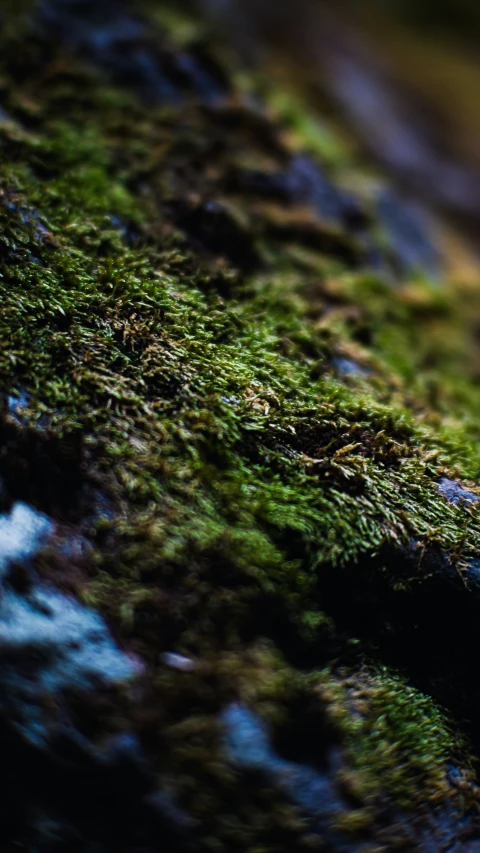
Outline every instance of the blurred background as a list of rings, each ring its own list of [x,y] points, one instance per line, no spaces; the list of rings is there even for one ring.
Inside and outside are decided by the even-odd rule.
[[[470,249],[477,254],[480,225],[480,4],[471,0],[344,0],[329,3],[321,0],[198,0],[203,12],[209,15],[227,40],[253,62],[271,63],[272,73],[297,83],[315,108],[343,128],[349,141],[393,178],[398,188],[425,204],[466,237]]]

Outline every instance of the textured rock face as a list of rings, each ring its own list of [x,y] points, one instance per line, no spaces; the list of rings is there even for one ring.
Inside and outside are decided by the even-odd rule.
[[[39,582],[28,570],[28,561],[34,558],[38,541],[47,534],[53,534],[53,526],[46,517],[40,515],[24,504],[16,503],[9,516],[0,516],[0,558],[6,582],[3,586],[0,609],[0,657],[2,666],[0,712],[33,745],[46,746],[51,736],[50,727],[55,738],[55,716],[61,715],[63,726],[69,722],[61,699],[68,691],[78,694],[101,691],[111,685],[131,680],[135,672],[134,664],[115,646],[101,617],[60,592]],[[9,582],[8,570],[13,561],[21,564],[25,573],[20,579],[13,574]],[[20,585],[20,591],[15,590],[15,584]]]
[[[187,849],[186,820],[165,795],[155,789],[153,771],[133,730],[110,734],[101,744],[95,742],[95,713],[88,706],[117,689],[116,703],[120,686],[130,686],[139,675],[139,667],[114,643],[101,616],[37,578],[31,566],[43,539],[55,540],[55,526],[48,518],[24,504],[16,502],[9,513],[0,516],[0,688],[0,737],[9,792],[4,804],[2,849],[13,849],[21,832],[27,845],[44,851],[98,848],[105,851],[120,843],[130,845],[142,842],[178,850]],[[91,734],[84,730],[86,717],[91,716]]]
[[[478,424],[480,420],[477,338],[480,298],[443,274],[433,231],[378,180],[364,189],[358,164],[333,135],[327,157],[323,120],[264,79],[256,80],[223,55],[202,23],[163,3],[49,2],[1,9],[0,58],[0,742],[10,791],[0,810],[1,850],[153,853],[160,850],[243,851],[475,851],[479,830],[476,772],[480,694],[465,650],[478,645]]]
[[[456,504],[462,504],[467,505],[476,503],[480,500],[480,496],[473,492],[466,489],[462,488],[461,484],[457,481],[446,478],[442,478],[439,483],[439,492],[450,502]]]

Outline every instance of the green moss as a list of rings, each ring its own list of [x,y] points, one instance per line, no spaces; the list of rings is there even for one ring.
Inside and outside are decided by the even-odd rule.
[[[128,96],[117,96],[89,74],[83,103],[60,121],[50,115],[65,83],[54,79],[35,132],[2,165],[4,244],[10,254],[24,252],[22,263],[2,267],[1,374],[5,391],[23,388],[32,395],[30,415],[83,424],[97,469],[114,474],[116,497],[129,512],[114,525],[122,540],[122,558],[116,558],[116,573],[139,576],[153,564],[167,574],[186,564],[202,565],[222,553],[247,584],[285,597],[297,620],[301,618],[321,564],[344,563],[376,551],[385,540],[429,539],[444,549],[475,553],[479,527],[473,513],[466,537],[464,511],[448,506],[436,490],[432,460],[439,471],[466,461],[465,474],[476,474],[477,456],[467,458],[478,392],[466,386],[474,409],[465,429],[458,413],[455,428],[441,420],[447,402],[459,396],[458,378],[468,353],[444,348],[446,328],[461,349],[451,309],[454,296],[419,283],[416,299],[364,274],[354,275],[336,262],[336,276],[318,284],[318,308],[308,294],[312,279],[286,257],[271,261],[271,271],[241,280],[222,263],[213,289],[211,261],[195,262],[183,240],[160,218],[153,199],[130,192],[139,168],[137,153],[170,133],[180,113],[157,110],[127,130],[122,119]],[[360,350],[375,372],[355,389],[328,371],[328,357],[355,345],[355,326],[348,328],[347,315],[356,304],[357,322],[372,329],[373,344]],[[176,147],[148,167],[153,188],[173,175]],[[115,215],[145,230],[138,247],[126,248],[110,217]],[[445,400],[426,409],[426,398],[436,384],[445,389]],[[441,341],[424,331],[429,321],[440,324]],[[224,300],[217,288],[233,288],[240,298]],[[429,373],[421,364],[427,359],[434,363]],[[144,229],[151,215],[156,231]],[[333,299],[339,308],[325,310]],[[38,168],[49,177],[39,181]],[[37,215],[43,228],[35,233]],[[25,218],[22,209],[37,211]]]
[[[273,748],[290,761],[330,773],[344,796],[353,805],[336,816],[340,830],[355,834],[375,824],[375,815],[389,802],[398,813],[425,813],[452,798],[451,772],[457,773],[459,787],[466,793],[461,807],[467,812],[476,799],[474,762],[470,743],[458,732],[456,724],[446,710],[429,696],[411,685],[406,677],[389,668],[370,662],[355,668],[329,666],[320,671],[302,672],[288,664],[272,643],[261,641],[240,652],[224,653],[198,665],[200,674],[203,666],[208,668],[212,694],[221,706],[234,699],[251,708],[266,722]],[[205,703],[205,679],[194,701],[202,692]],[[170,693],[163,683],[163,694]],[[337,759],[332,763],[333,752]]]
[[[445,709],[426,694],[412,685],[405,676],[388,667],[366,662],[356,668],[330,666],[321,671],[302,673],[288,665],[271,645],[265,642],[255,645],[244,658],[237,655],[223,660],[221,666],[228,675],[239,699],[256,709],[277,734],[288,727],[290,756],[295,758],[295,743],[300,744],[306,737],[308,763],[323,765],[332,743],[343,746],[340,765],[336,771],[338,784],[358,805],[349,829],[357,831],[360,823],[371,820],[376,806],[390,800],[400,809],[428,808],[430,802],[438,803],[451,797],[451,786],[448,776],[453,767],[459,767],[467,792],[474,779],[474,766],[471,756],[471,746],[456,728],[455,722]],[[297,760],[304,760],[302,748],[298,746]],[[348,825],[351,816],[344,817]]]
[[[171,106],[152,106],[105,83],[100,74],[76,62],[65,72],[52,47],[50,72],[38,86],[34,63],[21,84],[10,78],[6,54],[2,71],[10,120],[0,125],[0,210],[0,382],[3,393],[27,392],[29,401],[18,426],[20,452],[22,429],[68,439],[82,430],[81,480],[109,500],[110,518],[82,521],[94,549],[82,595],[107,613],[116,630],[158,667],[155,650],[167,644],[207,659],[223,653],[239,654],[258,636],[277,638],[287,629],[305,648],[324,639],[326,649],[334,627],[323,612],[319,581],[324,569],[368,560],[387,543],[394,549],[414,541],[466,559],[478,553],[480,522],[476,511],[449,505],[437,491],[437,478],[446,472],[475,479],[479,470],[475,332],[480,306],[448,283],[441,290],[424,281],[397,288],[364,270],[351,269],[351,234],[332,235],[312,214],[277,204],[275,212],[230,183],[232,168],[253,159],[270,172],[289,159],[281,129],[233,93],[222,107],[204,109],[193,97]],[[405,803],[413,776],[441,790],[449,729],[433,702],[385,671],[369,676],[367,711],[357,717],[348,709],[360,700],[353,688],[330,685],[335,722],[346,741],[353,774],[366,798],[382,778],[392,796]],[[187,237],[189,216],[214,198],[221,205],[227,226],[224,239],[213,243],[211,227]],[[335,357],[356,358],[370,373],[341,379],[334,371]],[[236,691],[245,675],[230,676],[224,660],[218,674],[218,696]],[[312,129],[308,118],[294,126],[307,143]],[[279,702],[283,690],[276,679],[271,703]],[[285,234],[275,226],[279,216],[291,223]],[[333,162],[322,140],[312,147]],[[221,788],[225,767],[211,772]],[[203,708],[202,685],[191,690]],[[48,509],[62,520],[66,512],[59,506]],[[245,247],[252,250],[249,264],[243,265]]]
[[[346,749],[346,764],[342,771],[344,782],[352,794],[366,804],[377,798],[392,796],[399,807],[412,808],[412,799],[420,798],[420,805],[426,803],[431,796],[436,801],[448,796],[447,774],[454,754],[463,748],[455,739],[453,724],[444,711],[428,696],[411,686],[401,677],[384,668],[360,672],[349,678],[340,679],[326,675],[320,692],[327,704],[327,717],[341,733]]]
[[[329,125],[328,121],[315,114],[302,99],[298,91],[290,90],[285,86],[280,89],[276,87],[272,90],[267,90],[266,95],[269,103],[291,136],[292,143],[297,145],[299,149],[303,151],[307,150],[317,157],[328,167],[340,173],[344,170],[352,168],[354,163],[354,153],[346,138],[342,137],[337,129]]]

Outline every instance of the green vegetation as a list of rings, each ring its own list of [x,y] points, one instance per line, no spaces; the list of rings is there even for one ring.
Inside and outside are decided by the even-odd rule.
[[[341,731],[345,743],[347,758],[345,776],[352,793],[365,803],[383,791],[386,796],[392,795],[403,808],[412,808],[412,798],[417,797],[419,788],[434,798],[441,799],[447,792],[446,770],[455,740],[452,723],[430,697],[413,688],[401,677],[383,668],[370,671],[366,669],[350,677],[345,676],[341,679],[327,676],[321,689],[322,698],[327,701],[327,718]],[[418,787],[412,787],[412,779],[416,779]]]
[[[105,82],[101,73],[52,53],[39,81],[33,47],[20,84],[9,77],[9,43],[0,55],[4,116],[0,116],[0,384],[6,395],[28,394],[17,425],[19,465],[26,465],[24,432],[78,450],[79,494],[86,483],[107,499],[109,515],[80,523],[94,547],[82,596],[105,612],[119,635],[158,667],[157,650],[168,646],[211,661],[220,698],[245,692],[245,648],[258,637],[276,637],[287,629],[305,646],[331,636],[334,627],[323,611],[319,580],[323,569],[370,559],[387,543],[394,549],[413,541],[466,559],[478,552],[480,522],[475,509],[449,505],[436,489],[439,475],[478,478],[480,396],[475,365],[480,298],[449,284],[391,282],[361,266],[356,238],[296,205],[252,197],[231,176],[255,163],[269,175],[289,160],[285,128],[230,92],[227,105],[207,109],[193,98],[157,107]],[[421,796],[446,797],[445,764],[449,755],[449,730],[433,702],[384,669],[368,677],[366,714],[351,714],[365,700],[355,687],[332,681],[323,698],[347,746],[347,759],[367,800],[384,788],[403,805],[414,800],[408,785],[423,786]],[[201,688],[201,671],[186,702],[177,674],[160,676],[157,692],[173,691],[165,732],[180,709],[198,703],[200,718],[215,702]],[[177,761],[200,766],[213,733],[191,722],[194,742],[208,732],[195,760],[174,752]],[[351,359],[364,370],[341,377],[334,367],[336,358]],[[314,125],[294,119],[297,137],[306,129],[310,147]],[[47,507],[59,520],[79,520],[61,506]],[[277,675],[271,701],[281,701],[286,680]],[[208,220],[208,204],[214,201],[220,218]],[[333,145],[330,136],[313,145],[318,151]],[[206,796],[198,811],[218,808]],[[15,483],[15,462],[4,462]],[[32,499],[43,509],[41,489]],[[334,164],[341,174],[343,153]]]

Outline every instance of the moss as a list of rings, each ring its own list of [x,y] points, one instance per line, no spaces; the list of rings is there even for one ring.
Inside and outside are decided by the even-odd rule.
[[[283,88],[266,89],[265,96],[274,113],[281,121],[289,137],[290,143],[300,151],[308,151],[320,159],[325,166],[341,176],[342,172],[353,169],[355,162],[354,152],[345,135],[342,137],[340,131],[326,120],[315,114],[302,99],[300,93],[294,89],[290,91],[285,83]]]
[[[223,653],[197,663],[197,686],[187,694],[177,685],[182,676],[163,676],[161,695],[170,697],[165,737],[185,775],[182,787],[189,810],[209,812],[222,787],[222,807],[229,816],[219,835],[225,843],[238,843],[238,816],[230,816],[229,791],[232,784],[231,769],[218,749],[221,732],[212,723],[211,706],[226,707],[232,700],[252,709],[267,725],[272,750],[280,761],[328,776],[345,805],[331,816],[338,832],[356,840],[372,832],[385,808],[395,815],[397,840],[403,837],[400,822],[403,814],[411,821],[428,818],[429,813],[456,801],[461,813],[467,814],[478,800],[472,749],[447,711],[395,670],[365,660],[359,667],[329,665],[326,669],[302,672],[290,666],[271,643],[262,641],[240,652]],[[270,815],[275,814],[286,826],[295,824],[296,809],[286,806],[272,782],[258,780],[263,796],[264,784],[272,790],[268,817],[262,829],[268,836]],[[199,806],[192,784],[201,776],[204,805]],[[248,779],[252,800],[260,794],[253,776]],[[181,710],[187,703],[190,713]],[[195,741],[195,749],[186,743]]]
[[[322,697],[327,701],[327,716],[343,735],[346,747],[346,767],[342,772],[351,794],[365,804],[376,798],[392,795],[400,807],[409,809],[421,790],[421,807],[431,797],[439,801],[448,796],[449,783],[447,777],[455,753],[459,754],[462,747],[460,743],[455,744],[454,726],[444,711],[429,697],[407,683],[404,678],[382,667],[378,670],[364,671],[343,679],[326,675],[321,690]],[[414,778],[417,784],[411,785]]]
[[[86,565],[82,594],[106,613],[119,636],[141,652],[158,676],[158,648],[173,647],[207,660],[223,653],[237,656],[241,677],[226,676],[224,660],[217,673],[218,696],[228,697],[248,675],[242,653],[259,636],[303,651],[320,646],[325,657],[332,653],[336,628],[324,611],[321,582],[326,569],[367,562],[386,545],[396,552],[413,541],[464,561],[478,553],[480,524],[476,510],[448,504],[437,490],[438,477],[445,473],[475,479],[479,469],[475,330],[480,306],[452,283],[441,289],[424,280],[397,286],[365,269],[355,234],[340,224],[327,227],[316,211],[292,198],[259,198],[234,177],[255,162],[264,176],[287,172],[292,153],[283,129],[261,107],[251,106],[233,84],[213,106],[186,86],[174,104],[153,103],[106,81],[94,66],[66,55],[45,37],[33,45],[20,82],[11,75],[9,42],[3,54],[2,78],[9,121],[1,124],[0,209],[0,381],[3,394],[26,393],[28,403],[17,420],[1,415],[16,435],[1,468],[11,492],[45,507],[41,488],[28,494],[18,467],[28,466],[38,444],[25,442],[25,433],[69,446],[79,431],[77,502],[47,506],[55,517],[79,526],[94,549]],[[447,730],[433,702],[410,689],[395,676],[381,672],[370,677],[367,718],[332,713],[345,738],[353,771],[367,797],[379,778],[389,778],[389,793],[404,805],[413,775],[442,791]],[[208,715],[218,706],[200,676],[188,698]],[[362,376],[338,377],[333,366],[337,357],[353,358],[367,369]],[[360,701],[353,688],[332,688],[332,704],[341,709]],[[209,722],[194,765],[200,767],[216,727]],[[156,690],[167,689],[181,708],[182,689],[159,680]],[[213,822],[211,793],[197,808]],[[297,135],[308,142],[310,124],[295,121]],[[227,770],[222,766],[211,771],[220,789]],[[424,763],[427,749],[435,758],[432,775]],[[375,735],[373,720],[378,712],[382,721]],[[281,702],[278,682],[271,702]],[[163,735],[170,724],[155,721]],[[99,512],[100,497],[109,513]],[[186,50],[188,30],[180,36]]]
[[[464,537],[463,515],[438,497],[430,471],[433,458],[438,472],[462,462],[476,415],[476,390],[465,375],[469,352],[451,315],[455,294],[439,294],[427,283],[395,293],[379,279],[343,270],[341,264],[321,282],[281,256],[271,261],[271,271],[242,280],[222,260],[213,278],[210,260],[197,268],[182,237],[169,233],[169,222],[154,220],[157,233],[140,236],[140,247],[126,248],[116,221],[146,222],[154,203],[128,189],[137,179],[137,153],[149,147],[155,115],[159,142],[178,119],[152,110],[146,125],[125,130],[122,117],[129,98],[117,96],[90,76],[84,105],[62,122],[48,115],[65,83],[54,78],[37,127],[3,165],[4,245],[14,258],[29,251],[29,262],[3,268],[2,369],[5,391],[26,387],[39,413],[87,418],[99,460],[122,458],[118,489],[126,488],[130,504],[156,502],[156,513],[166,495],[176,504],[177,489],[185,512],[185,494],[191,495],[199,532],[187,531],[206,545],[226,532],[245,543],[248,554],[265,552],[271,578],[276,560],[283,560],[282,531],[297,532],[304,543],[301,560],[312,568],[324,561],[344,561],[377,547],[386,536],[424,535],[436,527],[442,548],[455,548]],[[368,329],[373,341],[359,350],[375,372],[357,390],[334,378],[327,368],[330,355],[353,348],[360,326]],[[150,168],[152,184],[171,176],[172,161],[163,156]],[[179,527],[163,540],[180,553],[187,543]],[[233,289],[241,298],[224,301],[217,288]],[[474,456],[462,472],[476,475]],[[470,539],[474,550],[477,525],[472,518]],[[310,299],[311,287],[318,288],[318,306]],[[7,129],[5,146],[17,144]],[[443,399],[435,400],[435,387],[443,389]],[[468,397],[471,413],[459,406]],[[449,332],[453,349],[444,347]],[[318,276],[325,260],[318,256]],[[417,346],[424,337],[426,353]],[[434,328],[425,335],[426,321]]]

